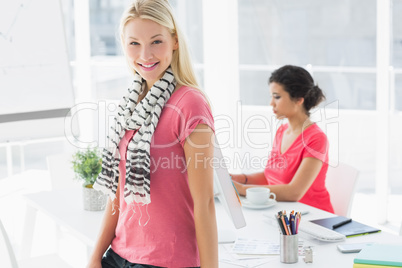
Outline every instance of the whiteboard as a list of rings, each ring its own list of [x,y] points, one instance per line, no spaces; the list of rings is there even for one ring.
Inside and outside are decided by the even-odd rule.
[[[60,4],[59,0],[15,0],[11,1],[0,0],[0,88],[1,92],[0,105],[0,114],[8,114],[34,111],[55,109],[63,107],[70,107],[73,103],[73,93],[68,56]]]
[[[33,120],[58,117],[62,118],[74,104],[74,96],[68,56],[60,0],[0,0],[0,140],[7,139],[1,133],[1,128],[6,124],[13,121],[13,128],[16,121]]]

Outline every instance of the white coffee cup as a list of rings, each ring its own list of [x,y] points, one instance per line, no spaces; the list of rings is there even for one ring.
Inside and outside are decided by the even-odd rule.
[[[276,198],[275,192],[274,194],[272,191],[271,193],[269,188],[261,187],[255,187],[251,188],[248,188],[246,191],[246,196],[247,200],[254,204],[260,205],[262,204],[266,204],[270,199],[271,197],[274,201]]]

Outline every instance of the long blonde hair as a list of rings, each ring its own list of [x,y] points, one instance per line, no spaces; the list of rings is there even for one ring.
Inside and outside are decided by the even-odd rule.
[[[151,20],[167,28],[173,36],[176,36],[178,41],[178,49],[174,50],[171,65],[175,78],[179,85],[189,86],[200,90],[193,68],[190,58],[190,56],[185,39],[177,24],[173,14],[172,9],[168,1],[169,0],[135,0],[125,11],[122,16],[119,29],[121,42],[124,52],[124,30],[127,23],[131,20],[136,18],[147,19]],[[131,68],[134,73],[136,71]]]

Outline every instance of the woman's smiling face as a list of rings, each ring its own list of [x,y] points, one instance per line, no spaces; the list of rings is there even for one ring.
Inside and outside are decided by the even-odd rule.
[[[178,45],[177,38],[169,32],[167,28],[151,20],[136,18],[127,22],[127,23],[124,29],[124,45],[126,56],[131,67],[136,70],[147,83],[148,89],[157,81],[162,77],[166,69],[170,66],[172,59],[173,51],[178,49]]]

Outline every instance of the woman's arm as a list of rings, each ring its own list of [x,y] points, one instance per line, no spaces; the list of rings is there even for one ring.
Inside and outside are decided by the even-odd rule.
[[[262,185],[267,185],[267,181],[263,172],[257,172],[259,173],[247,174],[230,174],[232,178],[233,181],[236,182],[243,184]]]
[[[214,199],[213,190],[213,169],[211,161],[213,157],[214,149],[212,143],[214,135],[212,130],[206,125],[200,123],[196,128],[187,138],[184,146],[184,150],[187,163],[187,170],[190,190],[194,204],[194,216],[196,233],[196,237],[200,255],[201,267],[218,267],[218,244],[216,220]]]
[[[289,184],[275,185],[269,185],[263,186],[268,188],[276,194],[276,200],[281,201],[299,201],[304,195],[310,187],[319,173],[323,164],[321,160],[315,158],[309,157],[305,157],[302,161],[300,165],[293,178]],[[238,183],[234,183],[240,195],[246,195],[246,188],[261,186],[257,185],[245,185]]]
[[[104,254],[109,247],[112,241],[115,236],[115,230],[117,225],[119,214],[119,209],[118,211],[119,203],[119,194],[120,182],[116,191],[116,198],[112,201],[108,197],[108,201],[105,209],[104,216],[99,235],[93,251],[90,258],[87,268],[101,268],[101,261]]]

